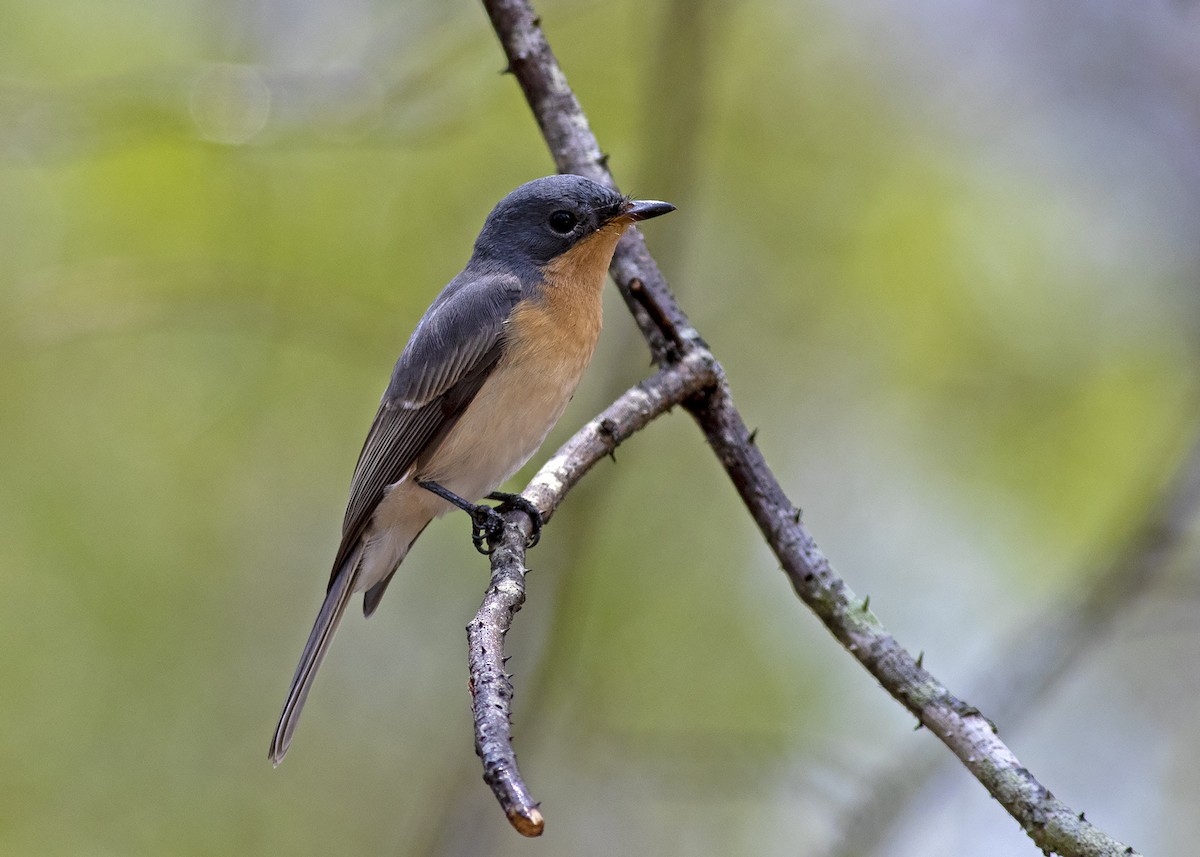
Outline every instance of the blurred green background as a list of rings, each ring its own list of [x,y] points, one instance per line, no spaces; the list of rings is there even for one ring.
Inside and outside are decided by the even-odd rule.
[[[952,766],[915,790],[910,806],[875,832],[863,818],[899,792],[880,786],[912,753],[945,756],[795,601],[694,426],[678,412],[640,434],[574,492],[531,557],[530,598],[510,637],[516,686],[516,749],[549,823],[539,842],[512,833],[482,782],[471,742],[463,631],[487,582],[462,518],[438,522],[418,544],[371,623],[350,616],[317,683],[289,758],[277,771],[266,761],[267,740],[327,578],[352,466],[393,362],[425,305],[462,264],[484,215],[506,191],[553,168],[480,8],[472,3],[293,0],[0,3],[0,615],[0,853],[8,855],[1035,854],[1035,849],[974,781]],[[908,0],[898,3],[541,2],[546,29],[626,192],[675,201],[680,211],[645,230],[682,303],[725,364],[747,423],[833,562],[898,637],[955,690],[986,706],[1013,665],[1005,653],[1077,602],[1186,457],[1196,429],[1200,199],[1200,12],[1194,2],[1055,4]],[[1146,853],[1181,854],[1200,834],[1196,544],[1184,532],[1166,572],[1126,601],[1046,694],[998,699],[1020,712],[1000,730],[1028,766],[1065,801]],[[649,369],[634,327],[612,294],[601,354],[547,450]]]

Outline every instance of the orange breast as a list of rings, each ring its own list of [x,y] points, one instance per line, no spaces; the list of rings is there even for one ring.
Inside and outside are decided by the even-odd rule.
[[[616,222],[595,233],[550,263],[543,269],[545,280],[540,298],[522,303],[514,312],[509,322],[507,363],[524,364],[567,376],[574,375],[575,384],[591,358],[601,330],[601,294],[613,252],[626,224]]]

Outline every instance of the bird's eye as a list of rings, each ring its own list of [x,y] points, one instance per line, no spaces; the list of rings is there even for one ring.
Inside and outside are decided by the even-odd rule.
[[[549,218],[549,226],[556,232],[560,234],[568,234],[573,230],[577,223],[577,218],[570,211],[560,210],[551,214]]]

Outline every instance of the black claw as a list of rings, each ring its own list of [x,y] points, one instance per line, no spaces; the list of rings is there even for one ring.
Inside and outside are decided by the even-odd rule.
[[[491,543],[498,540],[503,532],[504,522],[499,512],[491,507],[482,504],[474,506],[470,513],[472,521],[472,541],[477,550],[484,555],[490,555],[493,551]]]
[[[503,492],[491,492],[486,498],[493,500],[500,501],[500,505],[495,508],[498,513],[517,509],[527,514],[531,521],[531,533],[526,544],[526,549],[532,548],[539,543],[543,522],[542,516],[539,509],[531,502],[519,494],[514,494]]]

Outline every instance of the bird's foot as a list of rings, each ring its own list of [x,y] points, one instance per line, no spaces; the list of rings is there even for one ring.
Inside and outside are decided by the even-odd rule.
[[[527,549],[532,548],[538,544],[543,526],[543,518],[537,506],[519,494],[503,492],[493,492],[487,495],[487,499],[500,501],[500,505],[493,510],[501,514],[515,509],[523,512],[531,519],[531,533],[526,544]]]
[[[503,533],[504,522],[502,512],[518,509],[525,512],[531,519],[532,531],[525,547],[532,548],[539,541],[542,524],[542,517],[538,508],[520,495],[494,491],[486,498],[500,501],[500,505],[496,507],[472,503],[445,488],[437,482],[419,480],[416,484],[469,514],[472,524],[472,543],[481,554],[490,555],[493,550],[491,544],[499,539]]]
[[[504,521],[500,513],[492,507],[478,503],[469,512],[472,523],[472,542],[478,552],[485,555],[490,555],[493,551],[493,543],[497,541],[503,533]]]

